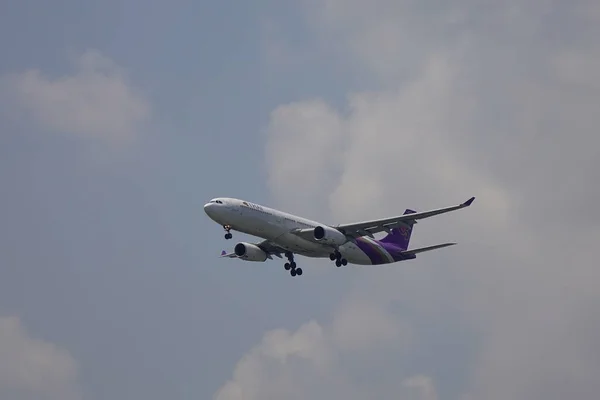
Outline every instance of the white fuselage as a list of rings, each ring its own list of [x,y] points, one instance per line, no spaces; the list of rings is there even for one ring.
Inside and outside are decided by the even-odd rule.
[[[211,201],[204,206],[205,213],[213,220],[223,226],[228,226],[233,230],[266,239],[284,249],[307,257],[326,258],[334,251],[334,247],[304,239],[290,232],[294,228],[305,229],[325,225],[314,221],[238,199],[228,198],[220,198]],[[365,265],[371,264],[370,258],[351,241],[337,248],[350,263]]]

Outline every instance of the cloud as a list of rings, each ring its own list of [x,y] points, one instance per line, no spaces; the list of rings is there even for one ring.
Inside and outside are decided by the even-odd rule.
[[[552,399],[597,397],[600,385],[595,378],[600,374],[600,295],[596,287],[600,275],[593,249],[600,238],[598,172],[600,168],[600,138],[596,133],[600,118],[595,106],[600,101],[598,25],[579,11],[592,6],[594,2],[578,1],[571,10],[551,1],[513,1],[483,6],[465,0],[453,3],[400,1],[350,2],[308,2],[309,18],[325,47],[337,42],[346,47],[348,60],[362,64],[386,89],[350,94],[343,112],[319,99],[300,101],[274,109],[268,129],[267,162],[270,189],[278,206],[333,223],[394,215],[406,207],[424,209],[452,204],[476,194],[477,199],[472,208],[418,224],[413,241],[415,246],[457,239],[459,247],[422,256],[396,268],[355,273],[361,278],[327,326],[313,322],[322,332],[316,340],[320,354],[334,354],[324,374],[314,378],[311,386],[294,384],[294,363],[276,363],[276,373],[270,374],[263,357],[264,342],[242,360],[252,360],[252,374],[270,377],[257,380],[238,363],[233,381],[243,394],[251,387],[257,393],[290,383],[292,390],[277,393],[277,398],[351,396],[366,398],[410,398],[406,388],[419,388],[421,398]],[[389,347],[396,332],[411,332],[410,350],[388,347],[388,359],[366,342]],[[449,361],[446,354],[431,354],[430,349],[440,342],[458,343],[465,351]],[[454,367],[436,375],[414,369],[411,360],[432,369],[443,363]],[[355,375],[339,360],[349,358],[365,368]],[[394,383],[377,384],[390,369],[396,372]],[[344,321],[354,320],[363,321],[352,329],[335,329]],[[295,182],[294,196],[289,196],[289,182]],[[307,194],[306,201],[296,199],[297,193]],[[458,387],[450,394],[448,380]]]
[[[74,359],[65,351],[50,343],[30,337],[17,317],[0,317],[0,397],[5,398],[32,399],[48,399],[75,400],[81,398],[76,384],[78,368]]]
[[[436,400],[434,383],[427,376],[417,376],[399,381],[397,375],[393,373],[380,377],[377,383],[359,382],[358,378],[367,364],[373,363],[390,349],[399,352],[406,350],[412,341],[410,327],[406,326],[379,307],[364,302],[345,306],[331,323],[324,326],[312,320],[304,324],[294,332],[282,329],[271,331],[265,334],[261,343],[247,353],[236,366],[232,377],[215,396],[215,400],[247,400],[271,398],[296,399],[315,398],[334,398],[357,399],[372,398],[376,393],[383,394],[389,390],[409,396],[414,399]]]
[[[73,74],[54,79],[46,76],[36,68],[20,73],[4,75],[0,80],[0,85],[3,89],[2,101],[10,111],[26,120],[36,122],[38,129],[81,136],[86,138],[99,140],[115,145],[131,142],[139,128],[150,117],[150,107],[148,101],[130,85],[122,69],[111,60],[96,51],[89,50],[75,60],[75,70]]]

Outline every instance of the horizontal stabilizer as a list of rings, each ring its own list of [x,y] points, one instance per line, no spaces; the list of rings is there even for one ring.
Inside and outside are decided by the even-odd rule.
[[[415,255],[419,253],[420,253],[450,246],[455,245],[457,244],[455,243],[445,243],[441,244],[425,247],[408,250],[402,252],[401,254],[406,255]]]
[[[227,258],[238,258],[238,257],[234,252],[232,253],[227,254],[226,251],[223,250],[220,257],[222,258],[226,257]]]

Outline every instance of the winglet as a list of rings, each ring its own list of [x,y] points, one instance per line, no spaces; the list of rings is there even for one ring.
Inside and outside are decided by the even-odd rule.
[[[475,197],[471,197],[471,198],[462,204],[462,206],[466,207],[470,206],[475,199]]]
[[[225,250],[224,249],[221,253],[221,256],[225,256],[227,254]]]

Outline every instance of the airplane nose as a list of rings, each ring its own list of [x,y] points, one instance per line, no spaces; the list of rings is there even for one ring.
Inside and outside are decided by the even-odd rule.
[[[204,208],[205,213],[209,214],[210,210],[213,205],[212,203],[208,203],[204,205],[203,210]]]

